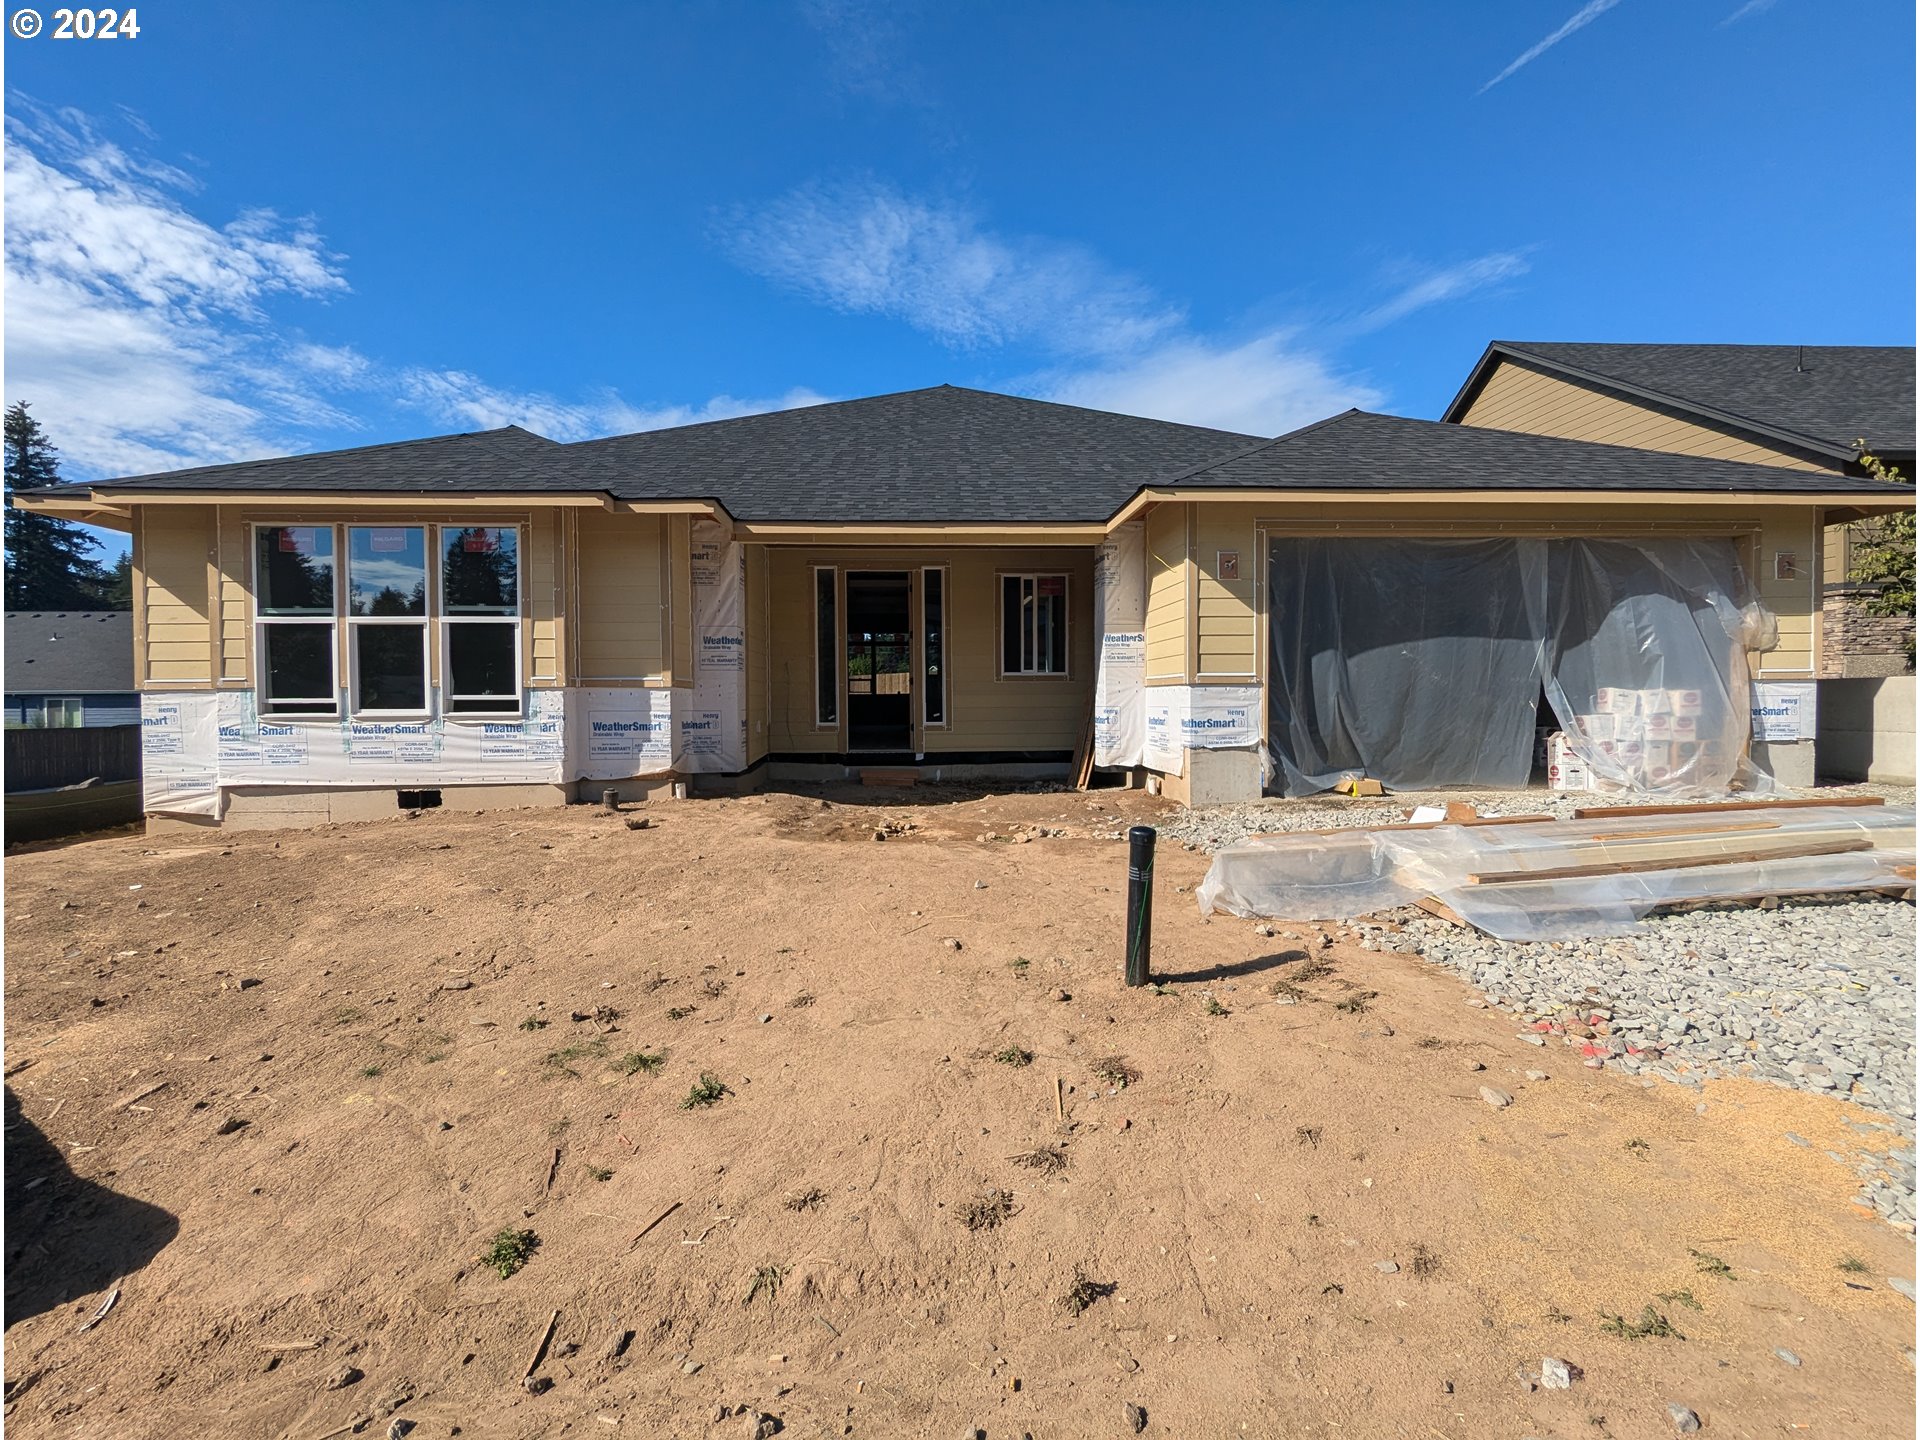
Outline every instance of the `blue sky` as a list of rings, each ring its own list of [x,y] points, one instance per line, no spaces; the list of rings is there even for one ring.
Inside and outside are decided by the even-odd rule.
[[[1914,318],[1913,10],[1890,0],[1484,0],[1463,4],[872,4],[849,0],[748,4],[197,4],[142,8],[137,40],[7,39],[5,399],[31,401],[76,480],[517,422],[568,439],[951,381],[1271,435],[1349,405],[1436,416],[1489,338],[1911,344]]]

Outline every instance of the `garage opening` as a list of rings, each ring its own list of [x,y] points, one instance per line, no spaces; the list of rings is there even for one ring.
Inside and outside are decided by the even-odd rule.
[[[1720,790],[1757,781],[1747,761],[1750,686],[1745,651],[1768,643],[1772,620],[1752,597],[1731,540],[1364,539],[1293,537],[1269,541],[1269,744],[1274,789],[1290,797],[1319,793],[1352,774],[1377,779],[1389,790],[1525,787],[1534,769],[1536,726],[1552,724],[1565,734],[1603,788]]]

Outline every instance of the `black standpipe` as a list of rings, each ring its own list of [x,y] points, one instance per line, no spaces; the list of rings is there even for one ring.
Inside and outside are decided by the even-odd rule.
[[[1146,985],[1149,981],[1153,863],[1157,831],[1151,827],[1137,826],[1129,830],[1129,855],[1125,984],[1131,988]]]

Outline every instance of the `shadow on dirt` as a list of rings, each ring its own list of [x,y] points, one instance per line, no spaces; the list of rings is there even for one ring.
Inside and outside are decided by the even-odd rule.
[[[178,1234],[179,1223],[172,1214],[75,1175],[56,1146],[24,1114],[10,1085],[5,1094],[5,1327],[103,1289],[145,1265]]]
[[[1178,972],[1166,972],[1156,968],[1150,978],[1157,983],[1191,983],[1233,978],[1256,974],[1305,961],[1309,958],[1308,952],[1296,948],[1252,957],[1241,961],[1221,964],[1198,970]]]

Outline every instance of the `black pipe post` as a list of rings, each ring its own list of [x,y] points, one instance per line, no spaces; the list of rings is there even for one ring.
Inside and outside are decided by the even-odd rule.
[[[1157,831],[1151,827],[1137,826],[1129,830],[1129,854],[1125,982],[1130,988],[1149,984],[1153,863]]]

